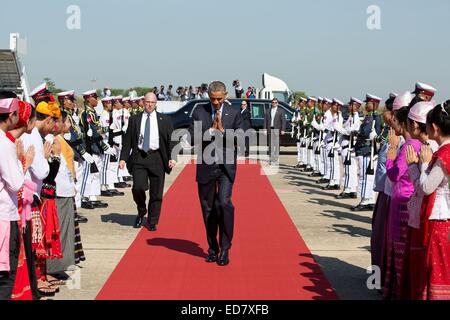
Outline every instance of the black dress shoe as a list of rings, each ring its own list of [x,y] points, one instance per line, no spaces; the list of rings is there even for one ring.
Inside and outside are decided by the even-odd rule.
[[[79,223],[86,223],[88,222],[88,218],[87,218],[83,216],[78,214],[76,218],[75,217],[75,221],[77,221]]]
[[[326,190],[340,190],[340,186],[338,185],[330,186],[332,185],[328,185],[324,187],[321,189]]]
[[[126,194],[123,192],[121,192],[115,189],[112,189],[107,191],[110,191],[113,195],[114,196],[123,196]]]
[[[125,182],[121,182],[119,183],[122,187],[123,188],[130,188],[131,186],[131,185]]]
[[[112,192],[109,190],[104,190],[106,191],[101,191],[101,196],[106,197],[112,197],[114,196]]]
[[[313,172],[314,171],[313,168],[306,168],[302,171],[306,173],[310,172]]]
[[[106,203],[104,203],[100,201],[90,201],[91,203],[94,207],[95,208],[107,208],[109,205]]]
[[[319,173],[321,172],[312,172],[314,173],[310,174],[310,177],[320,177],[323,176]]]
[[[206,256],[205,262],[209,263],[213,263],[217,261],[218,258],[216,253],[211,251],[208,254],[207,258]]]
[[[124,189],[122,188],[127,188],[128,186],[129,185],[124,182],[119,182],[121,183],[115,183],[114,186],[115,188]]]
[[[142,227],[143,222],[144,218],[140,216],[137,216],[137,217],[134,224],[134,228],[136,228],[137,229]]]
[[[228,265],[230,261],[229,259],[229,255],[228,250],[225,250],[221,251],[220,255],[217,261],[217,264],[220,266],[224,266]]]
[[[357,194],[355,193],[346,193],[344,192],[336,196],[336,199],[355,199],[357,198]]]
[[[352,211],[356,212],[367,211],[372,211],[374,210],[374,206],[373,204],[369,204],[363,205],[359,204],[359,205],[353,208],[352,207]]]
[[[87,201],[82,201],[81,206],[81,208],[85,209],[89,209],[90,210],[95,209],[94,205],[91,202]]]
[[[151,232],[153,232],[157,231],[157,226],[154,224],[149,224],[148,226],[148,230]]]
[[[323,184],[328,183],[331,181],[329,179],[325,179],[323,178],[317,181],[318,184]]]

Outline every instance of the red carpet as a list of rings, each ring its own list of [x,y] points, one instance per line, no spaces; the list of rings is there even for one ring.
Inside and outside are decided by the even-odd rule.
[[[267,177],[260,174],[261,167],[257,165],[239,165],[236,183],[233,192],[233,202],[236,208],[235,217],[235,235],[230,253],[230,265],[225,267],[204,263],[207,247],[206,239],[195,179],[195,165],[190,164],[184,169],[165,196],[159,229],[155,234],[143,229],[139,234],[98,295],[96,299],[107,300],[284,300],[335,299],[337,296],[309,251],[272,187]]]

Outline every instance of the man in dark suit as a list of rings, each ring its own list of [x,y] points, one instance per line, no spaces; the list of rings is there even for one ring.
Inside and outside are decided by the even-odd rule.
[[[165,173],[169,174],[176,163],[171,157],[172,150],[174,145],[171,140],[173,129],[172,120],[163,114],[156,112],[157,98],[154,93],[149,93],[145,95],[145,108],[144,112],[131,117],[127,131],[123,139],[119,166],[122,170],[126,165],[133,178],[133,186],[132,191],[134,200],[137,206],[138,212],[134,227],[139,228],[142,226],[144,218],[148,211],[148,227],[150,231],[156,231],[156,227],[159,221],[162,202],[165,178]],[[146,204],[146,191],[150,189],[150,199],[148,208]]]
[[[231,198],[233,186],[235,180],[237,159],[236,136],[242,134],[242,114],[225,100],[227,95],[226,87],[224,83],[215,80],[208,88],[210,103],[198,106],[193,113],[193,122],[189,129],[190,138],[187,134],[184,138],[186,143],[196,147],[198,157],[196,179],[198,186],[198,191],[209,247],[206,262],[211,263],[217,262],[221,267],[229,264],[229,253],[232,243],[234,228],[234,208]],[[219,242],[216,238],[219,233]]]
[[[243,128],[244,132],[252,128],[251,117],[250,108],[249,110],[248,104],[246,100],[243,100],[241,103],[242,124],[242,130]],[[246,135],[248,136],[245,136],[245,157],[249,157],[250,151],[250,136]]]
[[[265,111],[265,116],[264,127],[267,131],[269,148],[270,163],[277,163],[279,155],[279,145],[280,133],[282,137],[285,133],[286,127],[286,119],[284,110],[280,107],[278,99],[273,99],[271,103],[271,108]]]

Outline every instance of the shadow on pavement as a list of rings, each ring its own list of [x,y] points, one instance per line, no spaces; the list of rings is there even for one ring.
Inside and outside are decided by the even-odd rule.
[[[114,213],[110,213],[112,214],[102,215],[100,220],[104,223],[115,223],[124,226],[130,226],[130,227],[134,225],[136,219],[136,215],[130,215]]]
[[[350,210],[355,206],[343,203],[336,201],[329,200],[325,199],[311,198],[308,202],[321,205],[324,205],[337,207],[345,209]]]
[[[205,258],[207,255],[198,243],[187,240],[178,239],[162,238],[147,239],[147,244],[151,246],[158,246],[165,247],[168,249],[182,253],[191,255],[196,257]]]
[[[323,215],[323,216],[339,220],[352,220],[360,222],[369,224],[371,225],[373,220],[369,217],[361,216],[357,214],[349,212],[338,211],[330,210],[325,210],[319,214]]]
[[[348,263],[336,258],[313,255],[314,259],[318,263],[338,295],[340,299],[347,300],[381,300],[381,297],[376,290],[369,290],[366,283],[369,276],[370,276],[365,269]]]
[[[352,225],[338,224],[333,224],[330,232],[335,232],[351,236],[352,237],[366,237],[370,238],[371,236],[371,231],[367,229],[353,226]]]

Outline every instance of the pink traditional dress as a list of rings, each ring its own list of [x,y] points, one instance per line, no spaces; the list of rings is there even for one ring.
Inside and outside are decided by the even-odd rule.
[[[409,247],[409,234],[408,223],[409,217],[407,204],[414,192],[414,186],[409,176],[408,165],[406,158],[407,147],[411,145],[418,154],[422,144],[419,140],[413,139],[407,139],[401,147],[396,159],[394,160],[387,160],[386,165],[388,179],[393,183],[391,202],[390,206],[387,239],[388,246],[387,251],[387,264],[384,288],[384,299],[409,299],[408,279],[404,275],[408,273],[407,266]]]

